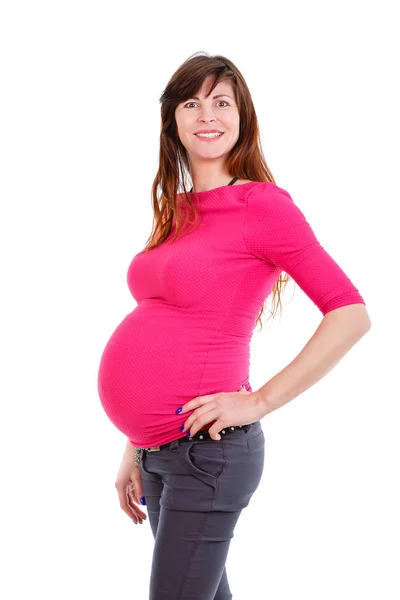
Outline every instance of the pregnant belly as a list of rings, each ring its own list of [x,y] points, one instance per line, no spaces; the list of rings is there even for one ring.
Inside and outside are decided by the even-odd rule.
[[[237,350],[230,353],[219,342],[217,354],[210,352],[210,342],[204,332],[173,314],[165,314],[159,305],[144,306],[138,305],[118,326],[107,342],[101,357],[98,373],[98,392],[103,409],[116,427],[130,439],[133,445],[140,447],[159,445],[183,436],[180,428],[189,415],[176,415],[176,409],[196,396],[219,391],[236,391],[246,378],[248,363]],[[218,359],[222,355],[224,369]]]

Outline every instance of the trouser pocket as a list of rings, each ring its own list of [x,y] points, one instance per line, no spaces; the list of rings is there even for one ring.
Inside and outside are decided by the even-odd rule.
[[[225,469],[226,463],[222,441],[214,440],[207,441],[193,440],[193,441],[182,443],[179,447],[179,455],[184,466],[187,472],[202,480],[206,483],[215,487],[218,480]]]

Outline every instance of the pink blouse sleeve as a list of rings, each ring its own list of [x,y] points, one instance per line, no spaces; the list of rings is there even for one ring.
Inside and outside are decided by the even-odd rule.
[[[246,215],[244,225],[244,242],[249,252],[256,256],[277,266],[294,280],[320,310],[324,315],[331,310],[347,305],[365,302],[357,289],[347,275],[321,245],[303,213],[294,202],[288,192],[269,182],[259,182],[257,186],[252,187],[247,197]]]

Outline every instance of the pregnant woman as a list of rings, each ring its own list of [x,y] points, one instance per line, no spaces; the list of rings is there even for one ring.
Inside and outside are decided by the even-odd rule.
[[[232,598],[225,565],[236,522],[259,485],[264,467],[264,435],[260,420],[306,390],[328,373],[371,326],[363,298],[345,273],[321,245],[305,216],[287,191],[276,184],[262,154],[257,119],[250,92],[239,69],[225,57],[198,53],[184,62],[172,76],[161,98],[161,126],[159,168],[152,187],[154,228],[144,250],[134,256],[127,272],[127,284],[138,305],[119,323],[102,353],[98,376],[98,392],[106,415],[128,440],[116,482],[121,507],[137,524],[146,520],[145,504],[155,542],[149,588],[149,600],[228,600]],[[322,313],[321,324],[296,359],[256,391],[249,383],[250,343],[255,326],[260,323],[265,301],[272,294],[274,313],[282,291],[291,277]]]

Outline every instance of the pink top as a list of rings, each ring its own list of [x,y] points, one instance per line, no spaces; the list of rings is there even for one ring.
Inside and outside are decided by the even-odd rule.
[[[250,343],[258,314],[282,271],[290,275],[323,314],[342,306],[365,302],[346,274],[320,244],[304,215],[287,191],[270,182],[249,182],[244,184],[225,186],[198,193],[199,224],[196,230],[173,241],[174,225],[169,237],[161,246],[133,257],[127,273],[128,287],[138,304],[122,321],[111,336],[102,354],[98,374],[98,391],[103,408],[111,421],[136,447],[157,446],[185,436],[179,429],[190,413],[176,415],[176,409],[195,397],[213,393],[238,391],[243,382],[248,391],[253,391],[249,382]]]

